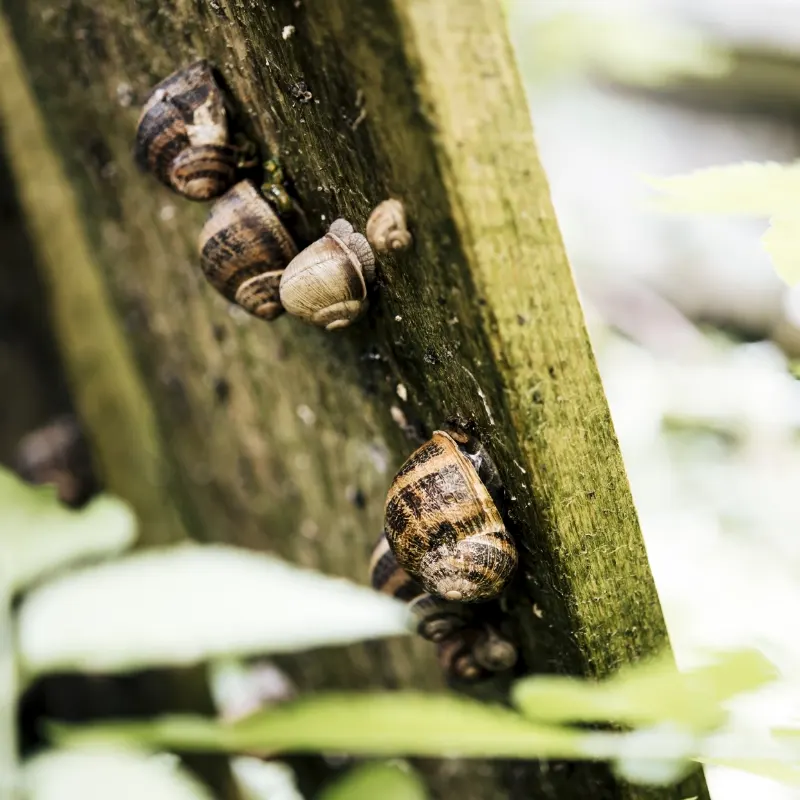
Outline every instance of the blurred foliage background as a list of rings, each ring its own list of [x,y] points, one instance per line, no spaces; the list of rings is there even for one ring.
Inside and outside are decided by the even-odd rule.
[[[788,287],[778,278],[760,241],[767,219],[661,214],[644,176],[669,176],[737,162],[793,162],[800,152],[800,6],[790,0],[684,0],[509,2],[512,33],[527,86],[537,141],[549,177],[556,211],[592,330],[593,341],[644,532],[647,548],[677,659],[685,668],[705,649],[750,641],[772,655],[791,683],[739,708],[744,717],[797,719],[800,651],[792,631],[800,599],[800,505],[795,501],[800,469],[800,392],[795,367],[800,351],[800,289]],[[795,798],[798,790],[726,769],[706,769],[714,798]]]
[[[730,705],[741,728],[762,729],[796,725],[800,709],[800,648],[793,630],[800,601],[800,508],[795,496],[800,474],[800,291],[781,283],[759,241],[766,221],[660,214],[644,176],[668,176],[718,164],[796,160],[800,146],[800,6],[792,0],[645,0],[622,2],[508,0],[510,26],[527,87],[540,152],[550,179],[554,202],[582,296],[677,659],[684,669],[701,664],[708,652],[749,647],[762,649],[784,680]],[[37,310],[37,270],[0,152],[0,381],[6,387],[0,419],[0,462],[10,466],[19,436],[71,408],[45,318]],[[789,784],[722,765],[706,768],[714,800],[795,798],[800,792]],[[369,787],[374,774],[355,777]]]

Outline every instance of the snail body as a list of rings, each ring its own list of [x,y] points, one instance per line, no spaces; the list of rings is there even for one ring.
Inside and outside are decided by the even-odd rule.
[[[200,234],[198,242],[201,256],[201,267],[206,278],[223,296],[241,306],[250,313],[263,319],[272,320],[282,313],[279,291],[279,283],[284,269],[297,252],[294,242],[270,204],[261,196],[251,181],[245,180],[238,183],[216,201]]]
[[[336,219],[326,234],[297,255],[286,268],[280,280],[280,299],[286,311],[312,324],[331,330],[347,327],[367,309],[367,286],[374,279],[375,257],[365,236],[356,232],[351,224],[343,219]]]
[[[216,197],[228,189],[236,180],[237,150],[228,143],[228,128],[224,97],[207,60],[200,60],[167,77],[152,90],[141,112],[136,133],[136,155],[139,163],[154,174],[160,182],[189,199],[201,201]]]
[[[518,559],[516,547],[505,527],[496,505],[481,475],[491,482],[496,481],[496,474],[486,452],[470,437],[455,431],[435,431],[431,439],[412,454],[394,478],[387,497],[385,512],[385,532],[391,549],[400,565],[430,593],[448,600],[467,602],[484,601],[499,596],[516,568]]]
[[[393,199],[387,199],[378,204],[369,216],[366,226],[366,233],[368,241],[377,252],[382,253],[406,249],[411,245],[412,237],[408,230],[404,205],[399,200]]]

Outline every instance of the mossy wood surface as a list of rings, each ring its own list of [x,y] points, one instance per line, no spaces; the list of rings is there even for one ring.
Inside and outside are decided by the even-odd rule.
[[[499,3],[489,0],[338,0],[262,3],[135,0],[4,0],[6,24],[21,59],[1,40],[6,78],[0,89],[7,141],[29,223],[45,259],[50,302],[77,404],[90,425],[96,453],[110,488],[135,502],[152,543],[185,535],[275,551],[296,562],[365,582],[369,551],[380,530],[385,492],[394,470],[429,431],[454,414],[474,423],[501,470],[508,495],[507,516],[523,561],[509,604],[528,670],[601,675],[666,643],[665,630],[617,444],[542,171]],[[339,215],[362,229],[373,204],[391,195],[405,201],[415,239],[411,252],[381,259],[370,315],[353,329],[329,335],[285,316],[270,325],[235,311],[204,282],[197,265],[196,238],[209,207],[183,201],[137,170],[131,154],[138,107],[155,81],[201,55],[216,63],[263,153],[280,156],[315,236]],[[446,765],[430,773],[438,797],[687,797],[704,788],[646,791],[618,783],[601,767],[473,767],[460,782]],[[296,679],[305,687],[436,686],[441,682],[429,647],[407,641],[334,651],[291,662]]]

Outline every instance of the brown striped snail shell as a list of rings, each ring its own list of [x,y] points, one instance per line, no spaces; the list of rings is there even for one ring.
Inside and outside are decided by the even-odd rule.
[[[513,644],[488,625],[478,625],[457,630],[449,637],[438,644],[437,655],[441,668],[452,678],[467,682],[474,682],[488,678],[493,674],[512,668],[517,661],[517,651]]]
[[[331,330],[347,327],[367,309],[367,287],[374,277],[375,258],[367,239],[355,231],[352,225],[344,219],[336,219],[326,234],[298,254],[287,267],[280,281],[280,299],[286,311],[312,324]]]
[[[365,228],[368,241],[377,252],[384,253],[408,248],[412,241],[412,237],[407,227],[405,208],[399,200],[389,199],[379,203],[371,213]]]
[[[15,470],[23,480],[36,485],[51,484],[55,486],[59,501],[71,507],[80,507],[96,493],[98,488],[92,467],[89,446],[75,417],[69,414],[55,418],[47,424],[23,436],[17,446],[14,459]]]
[[[417,622],[417,632],[421,637],[433,642],[440,642],[457,630],[466,626],[470,621],[470,610],[462,604],[445,601],[426,592],[398,563],[388,544],[385,534],[382,534],[373,551],[370,563],[370,578],[373,588],[408,604],[408,609]]]
[[[200,60],[169,76],[154,87],[141,112],[136,135],[136,155],[139,163],[154,174],[163,184],[191,200],[208,200],[225,192],[236,181],[237,151],[228,143],[228,129],[224,97],[207,60]]]
[[[240,181],[215,202],[199,237],[202,270],[209,282],[227,299],[238,304],[252,314],[263,319],[272,320],[283,312],[280,300],[279,285],[282,272],[297,252],[294,242],[271,206],[258,191],[251,181]]]
[[[429,592],[445,599],[469,602],[490,600],[500,594],[513,574],[518,560],[516,547],[482,478],[496,475],[487,454],[472,437],[453,431],[436,431],[430,440],[413,453],[394,478],[388,494],[385,511],[385,531],[391,548],[399,564]]]

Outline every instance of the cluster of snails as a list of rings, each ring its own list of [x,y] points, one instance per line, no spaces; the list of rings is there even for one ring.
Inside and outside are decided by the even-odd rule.
[[[375,275],[375,251],[382,253],[409,247],[411,240],[402,203],[392,199],[381,202],[368,218],[365,237],[344,219],[336,219],[325,234],[300,252],[281,218],[282,203],[276,201],[275,183],[259,190],[250,179],[239,180],[239,167],[244,161],[244,149],[230,144],[225,97],[208,62],[202,59],[164,79],[152,91],[142,110],[137,131],[137,157],[140,164],[151,171],[163,184],[191,200],[216,199],[198,241],[202,271],[213,287],[228,299],[260,319],[273,320],[285,311],[313,325],[332,330],[347,327],[364,313],[368,305],[368,292]]]
[[[246,164],[246,149],[230,144],[225,97],[208,62],[201,60],[165,79],[154,88],[143,109],[137,133],[137,157],[162,183],[191,200],[215,200],[199,238],[200,262],[204,277],[225,297],[261,319],[272,320],[285,312],[330,331],[348,326],[366,311],[370,286],[375,276],[375,254],[409,248],[411,240],[403,204],[395,199],[384,200],[370,213],[364,237],[346,219],[336,219],[322,237],[300,251],[281,217],[292,203],[285,190],[279,168],[260,189],[249,179],[240,179],[240,168]],[[421,636],[437,644],[441,664],[452,677],[474,681],[514,666],[517,650],[474,606],[500,597],[517,566],[517,550],[498,510],[499,477],[490,458],[477,440],[458,428],[439,431],[410,456],[393,480],[386,502],[384,532],[373,552],[370,574],[373,587],[408,603]]]
[[[478,680],[490,673],[509,669],[516,661],[515,646],[479,617],[474,604],[499,597],[517,568],[517,549],[500,516],[495,498],[500,490],[499,474],[485,449],[475,438],[455,427],[445,431],[435,431],[431,438],[411,455],[394,478],[386,500],[384,532],[373,553],[370,568],[372,586],[407,603],[418,622],[416,631],[424,638],[438,643],[440,660],[451,675],[466,680]]]

